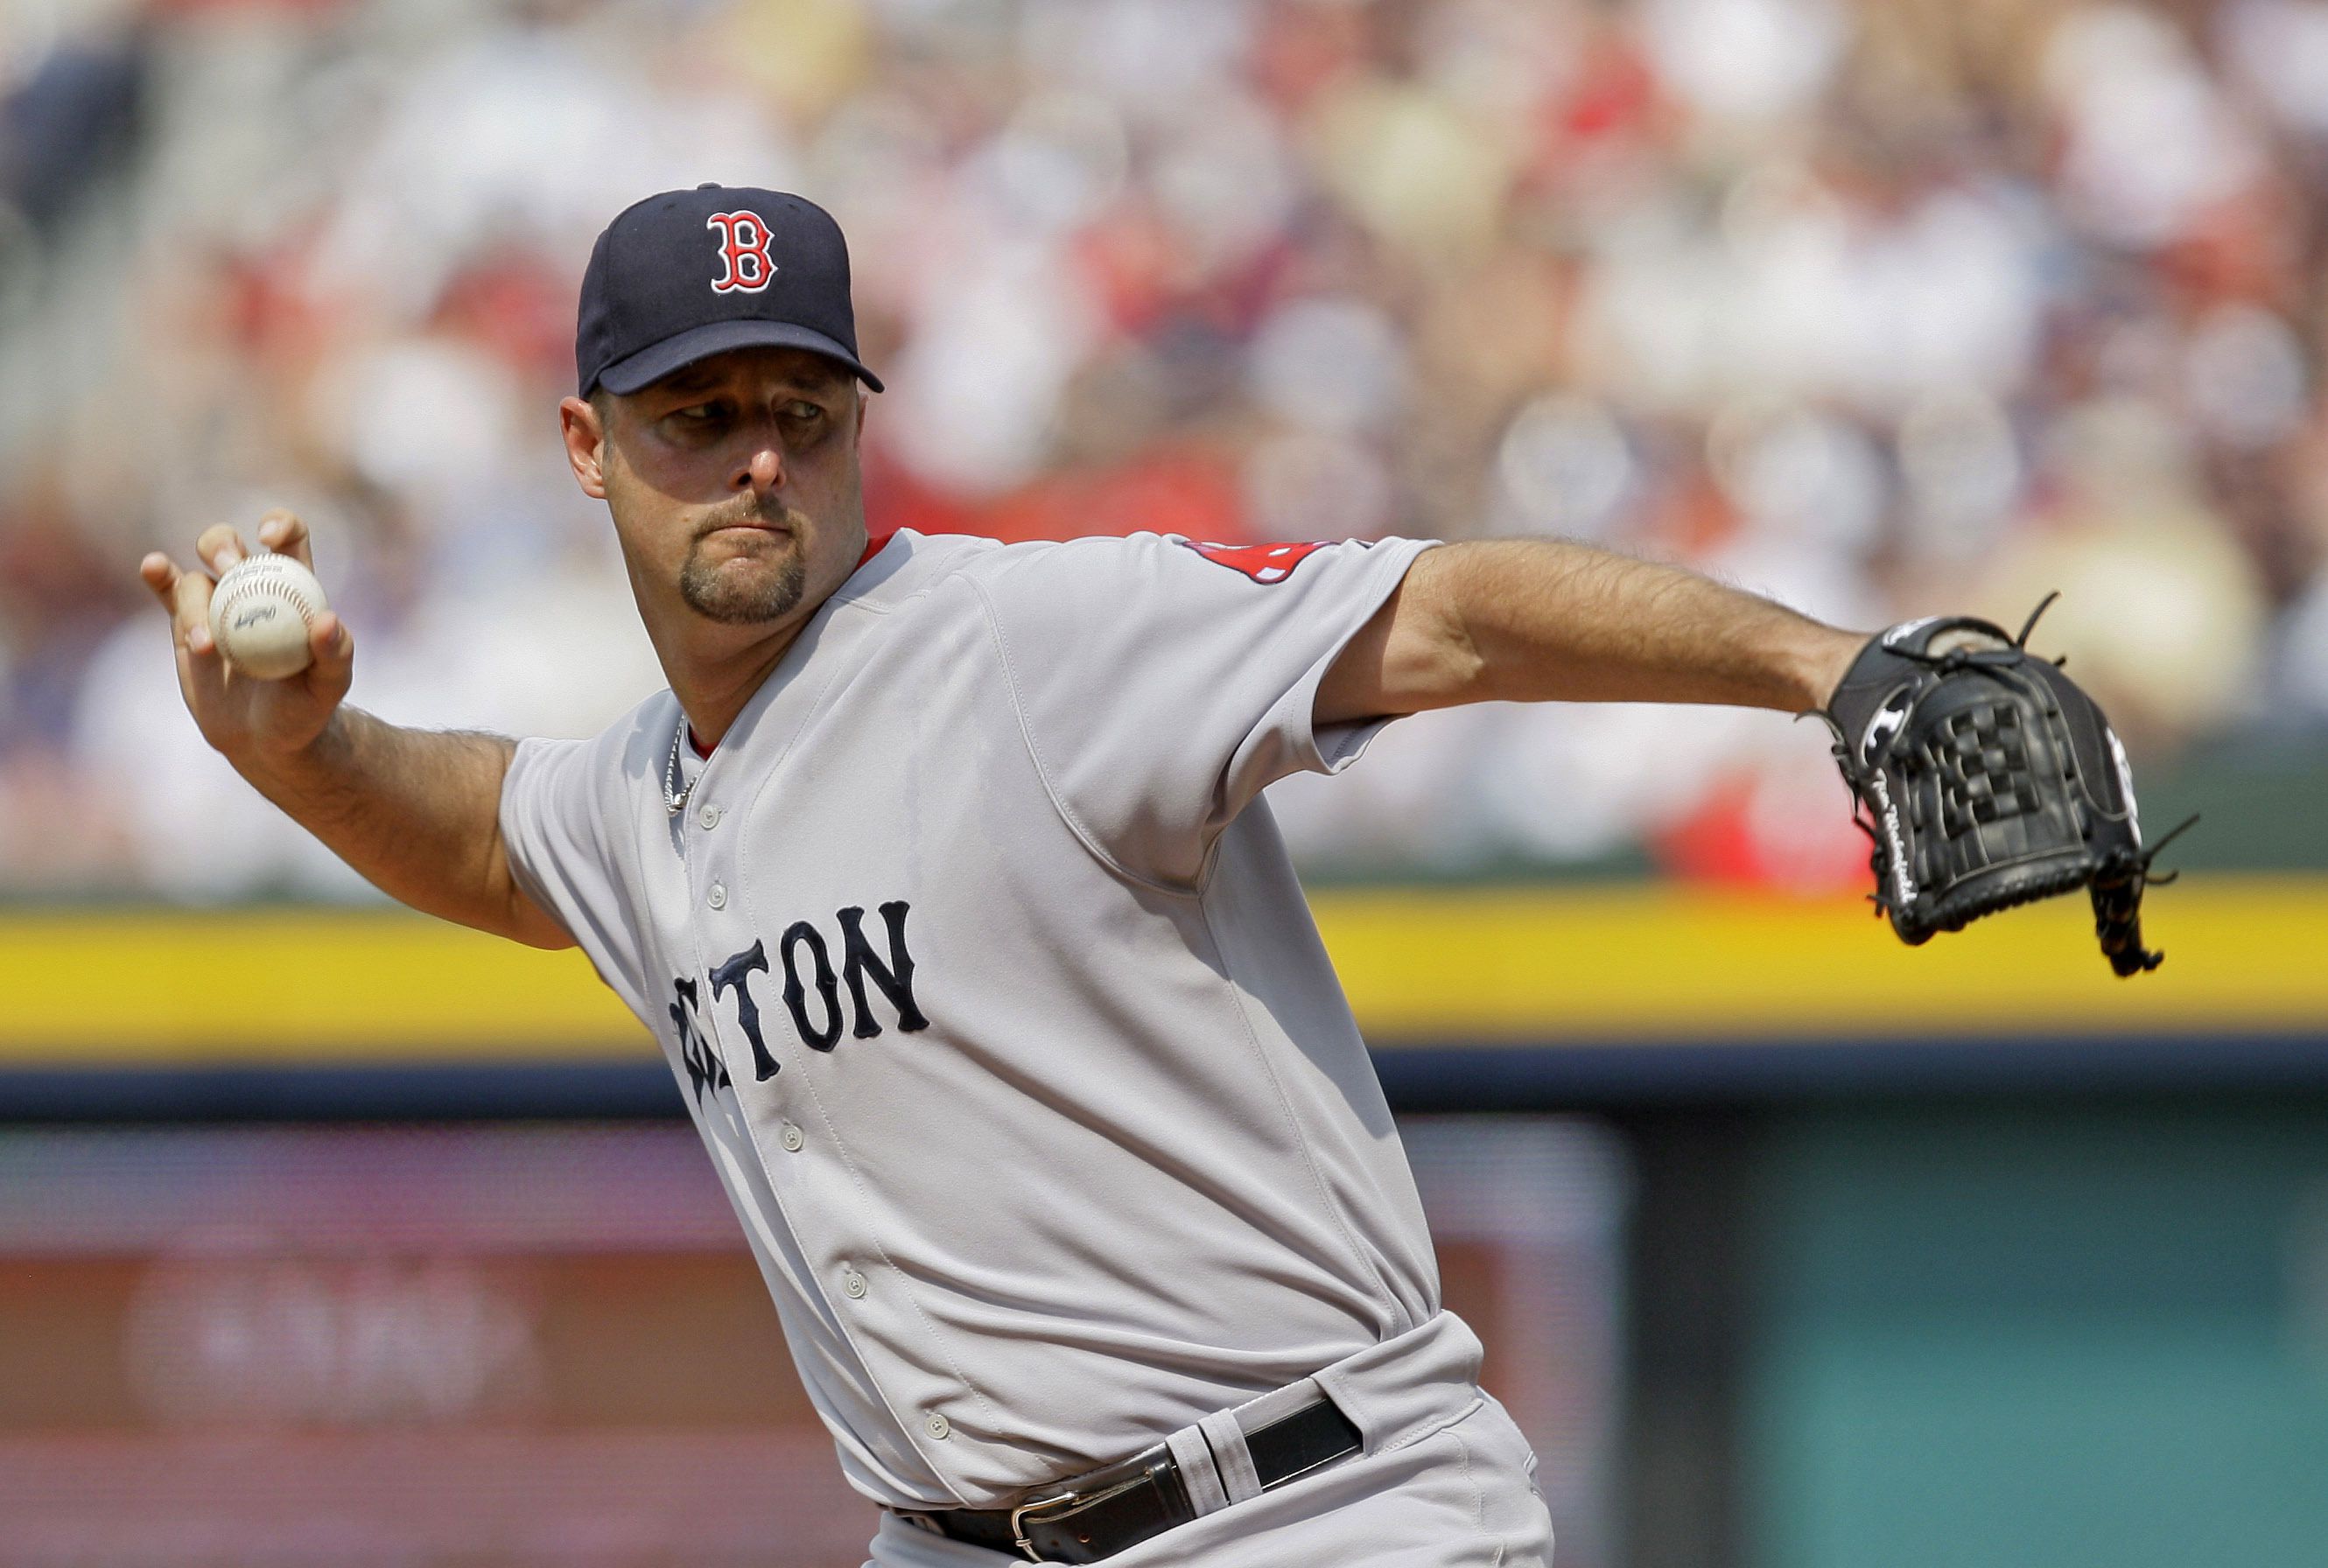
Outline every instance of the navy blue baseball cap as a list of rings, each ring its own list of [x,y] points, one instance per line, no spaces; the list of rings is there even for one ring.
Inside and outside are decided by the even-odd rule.
[[[834,359],[878,392],[883,384],[858,358],[846,242],[837,223],[822,208],[795,194],[709,184],[648,197],[620,212],[596,240],[582,283],[576,348],[579,394],[587,398],[596,385],[625,396],[696,361],[735,349],[763,346],[800,348]]]

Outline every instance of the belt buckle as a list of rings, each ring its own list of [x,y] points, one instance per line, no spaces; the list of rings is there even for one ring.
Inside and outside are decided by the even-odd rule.
[[[1072,1490],[1053,1497],[1025,1503],[1012,1508],[1009,1513],[1009,1524],[1015,1545],[1031,1563],[1042,1563],[1047,1561],[1037,1553],[1026,1534],[1026,1517],[1042,1509],[1076,1503],[1080,1498],[1079,1492]]]
[[[1165,1451],[1161,1444],[1128,1460],[1083,1478],[1084,1487],[1022,1504],[1009,1511],[1014,1544],[1031,1562],[1039,1563],[1053,1561],[1040,1556],[1026,1535],[1026,1516],[1045,1509],[1062,1508],[1060,1518],[1107,1501],[1151,1480],[1149,1460]],[[1039,1523],[1056,1523],[1057,1519],[1042,1519]]]

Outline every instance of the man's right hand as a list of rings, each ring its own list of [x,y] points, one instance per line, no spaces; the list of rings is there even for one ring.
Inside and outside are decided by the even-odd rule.
[[[205,530],[196,541],[197,566],[183,570],[164,553],[146,556],[140,573],[172,616],[178,672],[184,699],[202,734],[255,787],[383,891],[419,910],[543,948],[570,947],[573,938],[518,887],[498,822],[500,796],[515,745],[493,735],[399,728],[343,703],[352,676],[352,640],[336,615],[325,612],[310,629],[310,667],[284,680],[258,680],[230,669],[212,642],[208,612],[217,577],[249,553],[231,526]],[[308,530],[288,512],[274,511],[261,518],[258,540],[267,549],[310,564]]]
[[[204,530],[195,542],[196,567],[183,570],[166,553],[150,553],[141,563],[141,576],[172,617],[177,671],[184,700],[204,738],[240,769],[261,768],[304,752],[323,734],[350,687],[353,656],[352,637],[336,614],[325,611],[310,628],[311,663],[299,673],[278,680],[258,679],[231,669],[217,649],[209,624],[209,606],[218,576],[250,553],[233,526],[220,523]],[[291,556],[313,570],[307,525],[286,510],[266,512],[258,526],[258,541],[269,550]]]

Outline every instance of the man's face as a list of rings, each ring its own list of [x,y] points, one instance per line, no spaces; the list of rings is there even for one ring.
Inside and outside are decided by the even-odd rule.
[[[663,615],[741,628],[774,627],[812,613],[853,570],[865,540],[858,443],[863,404],[854,378],[831,360],[791,349],[746,349],[706,359],[628,396],[600,396],[592,406],[603,426],[596,468],[650,631]]]

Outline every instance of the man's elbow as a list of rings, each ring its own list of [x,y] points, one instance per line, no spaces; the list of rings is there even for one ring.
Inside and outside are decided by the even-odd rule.
[[[1474,563],[1465,560],[1461,549],[1450,547],[1424,552],[1408,573],[1394,601],[1394,614],[1383,651],[1381,682],[1386,712],[1410,713],[1485,699],[1493,696],[1491,663],[1479,646],[1464,609],[1468,575]]]
[[[524,893],[512,889],[504,921],[496,933],[530,947],[549,951],[559,951],[577,946],[577,941],[564,926]]]
[[[1315,707],[1315,721],[1326,724],[1394,717],[1479,699],[1487,667],[1460,614],[1445,573],[1435,568],[1432,558],[1448,553],[1444,549],[1424,552],[1368,622],[1347,643],[1321,681]]]

